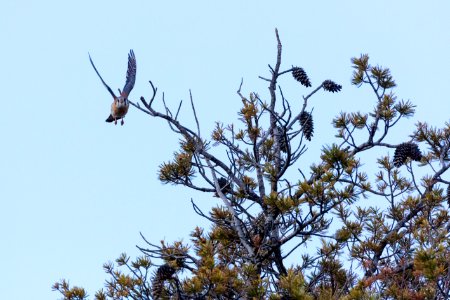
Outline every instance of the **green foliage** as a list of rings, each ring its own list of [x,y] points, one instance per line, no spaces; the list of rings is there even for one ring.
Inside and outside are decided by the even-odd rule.
[[[286,275],[282,276],[279,281],[280,293],[286,298],[300,300],[310,300],[315,299],[306,292],[306,284],[302,274],[299,272],[289,268]]]
[[[64,300],[80,300],[87,299],[88,296],[85,290],[82,288],[75,286],[71,288],[68,281],[64,280],[55,283],[52,287],[53,290],[56,291],[60,292],[63,297]]]
[[[395,82],[388,68],[384,68],[380,66],[371,66],[369,63],[369,57],[367,54],[363,54],[358,58],[352,58],[352,63],[355,70],[353,74],[352,83],[359,86],[365,83],[375,84],[379,87],[383,89],[388,89],[392,88],[396,86]]]
[[[195,173],[192,168],[192,154],[188,153],[175,153],[174,156],[175,157],[173,162],[164,163],[160,167],[159,175],[159,179],[164,183],[182,184],[190,181],[190,180],[194,175]]]

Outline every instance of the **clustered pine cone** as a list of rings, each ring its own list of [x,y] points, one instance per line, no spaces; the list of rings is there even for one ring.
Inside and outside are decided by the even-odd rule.
[[[232,191],[231,183],[227,181],[224,177],[222,177],[218,179],[218,183],[221,189],[221,191],[224,195],[227,194],[231,193]],[[220,196],[216,193],[215,196],[218,197]]]
[[[311,114],[305,111],[303,112],[302,112],[299,118],[299,120],[303,133],[305,137],[308,141],[311,141],[311,138],[313,135],[314,128],[312,116]]]
[[[342,88],[342,86],[330,80],[326,80],[323,82],[323,86],[324,90],[331,92],[339,92]]]
[[[311,83],[306,73],[303,68],[297,67],[293,67],[292,70],[292,74],[295,79],[300,82],[303,86],[307,87],[311,87]]]
[[[164,282],[167,280],[171,279],[174,274],[176,270],[171,266],[167,264],[165,264],[160,266],[157,270],[155,275],[152,281],[152,295],[153,299],[158,299],[161,297],[164,286]]]
[[[280,126],[278,126],[277,129],[278,133],[277,138],[278,136],[278,141],[280,148],[281,151],[285,153],[287,153],[287,149],[288,150],[286,142],[284,129]]]
[[[415,161],[419,161],[422,157],[422,155],[420,149],[419,149],[417,144],[411,142],[407,142],[401,144],[397,146],[394,154],[394,158],[393,162],[394,166],[398,168],[406,162],[407,158],[410,158]]]

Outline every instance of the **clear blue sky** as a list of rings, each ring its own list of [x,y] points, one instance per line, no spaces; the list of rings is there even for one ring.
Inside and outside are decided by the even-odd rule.
[[[399,142],[409,134],[415,121],[425,120],[440,126],[450,118],[449,80],[450,54],[450,1],[279,1],[140,1],[14,1],[1,2],[0,36],[2,40],[0,54],[2,101],[0,164],[0,253],[2,269],[0,276],[0,299],[55,299],[60,296],[51,290],[51,285],[61,278],[68,278],[72,284],[84,286],[91,295],[104,284],[103,262],[114,259],[123,251],[136,256],[135,244],[144,245],[139,236],[140,231],[150,240],[186,238],[195,225],[206,225],[190,208],[191,197],[204,209],[215,203],[217,199],[181,188],[162,185],[157,179],[157,166],[170,159],[179,139],[167,129],[167,125],[131,108],[123,127],[103,122],[109,114],[110,97],[91,68],[88,58],[90,52],[101,74],[114,90],[123,87],[128,49],[134,49],[137,59],[137,82],[130,98],[151,94],[147,81],[151,79],[165,95],[170,106],[175,107],[180,99],[188,100],[188,90],[192,89],[204,133],[208,132],[217,120],[227,123],[236,121],[240,101],[235,92],[243,76],[245,94],[255,91],[266,98],[267,86],[256,76],[268,74],[267,64],[275,61],[274,27],[278,27],[284,47],[282,70],[293,65],[304,66],[314,85],[329,78],[343,85],[342,93],[335,95],[321,93],[313,102],[317,133],[309,149],[318,150],[322,143],[332,141],[334,133],[330,124],[332,117],[342,110],[372,108],[373,97],[368,89],[358,89],[350,85],[351,72],[350,57],[368,52],[373,63],[390,67],[398,85],[396,92],[400,98],[409,99],[418,105],[418,114],[395,133]],[[290,100],[300,99],[304,90],[289,77],[281,82]],[[181,118],[192,125],[192,118],[186,105]]]

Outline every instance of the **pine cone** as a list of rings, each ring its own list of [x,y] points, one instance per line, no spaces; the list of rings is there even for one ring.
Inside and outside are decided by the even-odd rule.
[[[218,183],[221,189],[221,191],[224,195],[232,192],[231,183],[226,180],[226,179],[222,177],[218,179]],[[218,198],[218,195],[217,196]]]
[[[447,190],[447,202],[450,207],[450,185],[448,185]]]
[[[308,141],[311,141],[311,138],[313,135],[314,128],[312,116],[311,114],[305,111],[301,113],[299,120],[303,133],[305,137]]]
[[[176,270],[171,266],[167,264],[163,264],[165,265],[162,265],[157,269],[156,276],[157,277],[161,279],[163,281],[170,279],[172,277]]]
[[[287,153],[288,148],[287,147],[285,136],[285,133],[283,127],[279,126],[277,128],[278,134],[277,136],[279,145],[282,152]]]
[[[156,276],[155,277],[152,281],[152,298],[155,299],[159,299],[162,295],[163,287],[164,283],[161,279]]]
[[[342,88],[342,86],[330,80],[326,80],[323,82],[323,86],[324,90],[331,92],[339,92]]]
[[[407,158],[410,158],[415,161],[419,161],[422,157],[422,155],[419,148],[417,144],[411,142],[407,142],[401,144],[397,146],[394,154],[394,158],[393,162],[394,166],[398,168],[406,162]]]
[[[160,266],[157,270],[152,281],[152,295],[153,299],[157,299],[161,298],[164,287],[164,282],[167,280],[171,279],[174,274],[175,274],[176,270],[175,268],[166,263],[166,264]]]
[[[306,73],[303,68],[295,67],[293,67],[292,70],[292,74],[295,79],[300,82],[303,86],[307,87],[311,87],[311,83]]]
[[[417,144],[413,143],[410,143],[410,153],[409,157],[415,161],[420,161],[422,157],[422,155],[420,149],[419,149]]]

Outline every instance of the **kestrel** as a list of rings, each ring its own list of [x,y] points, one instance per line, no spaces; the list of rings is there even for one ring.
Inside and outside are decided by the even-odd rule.
[[[111,105],[111,112],[109,116],[106,120],[106,122],[113,122],[117,125],[117,120],[121,119],[121,125],[125,124],[123,119],[128,112],[129,104],[128,97],[130,93],[134,86],[136,77],[136,61],[135,56],[133,50],[130,50],[128,57],[128,67],[126,77],[126,82],[122,91],[118,88],[120,96],[118,98],[109,86],[105,82],[97,70],[89,54],[89,58],[92,65],[95,71],[101,80],[103,84],[112,96],[113,98],[113,102]]]

